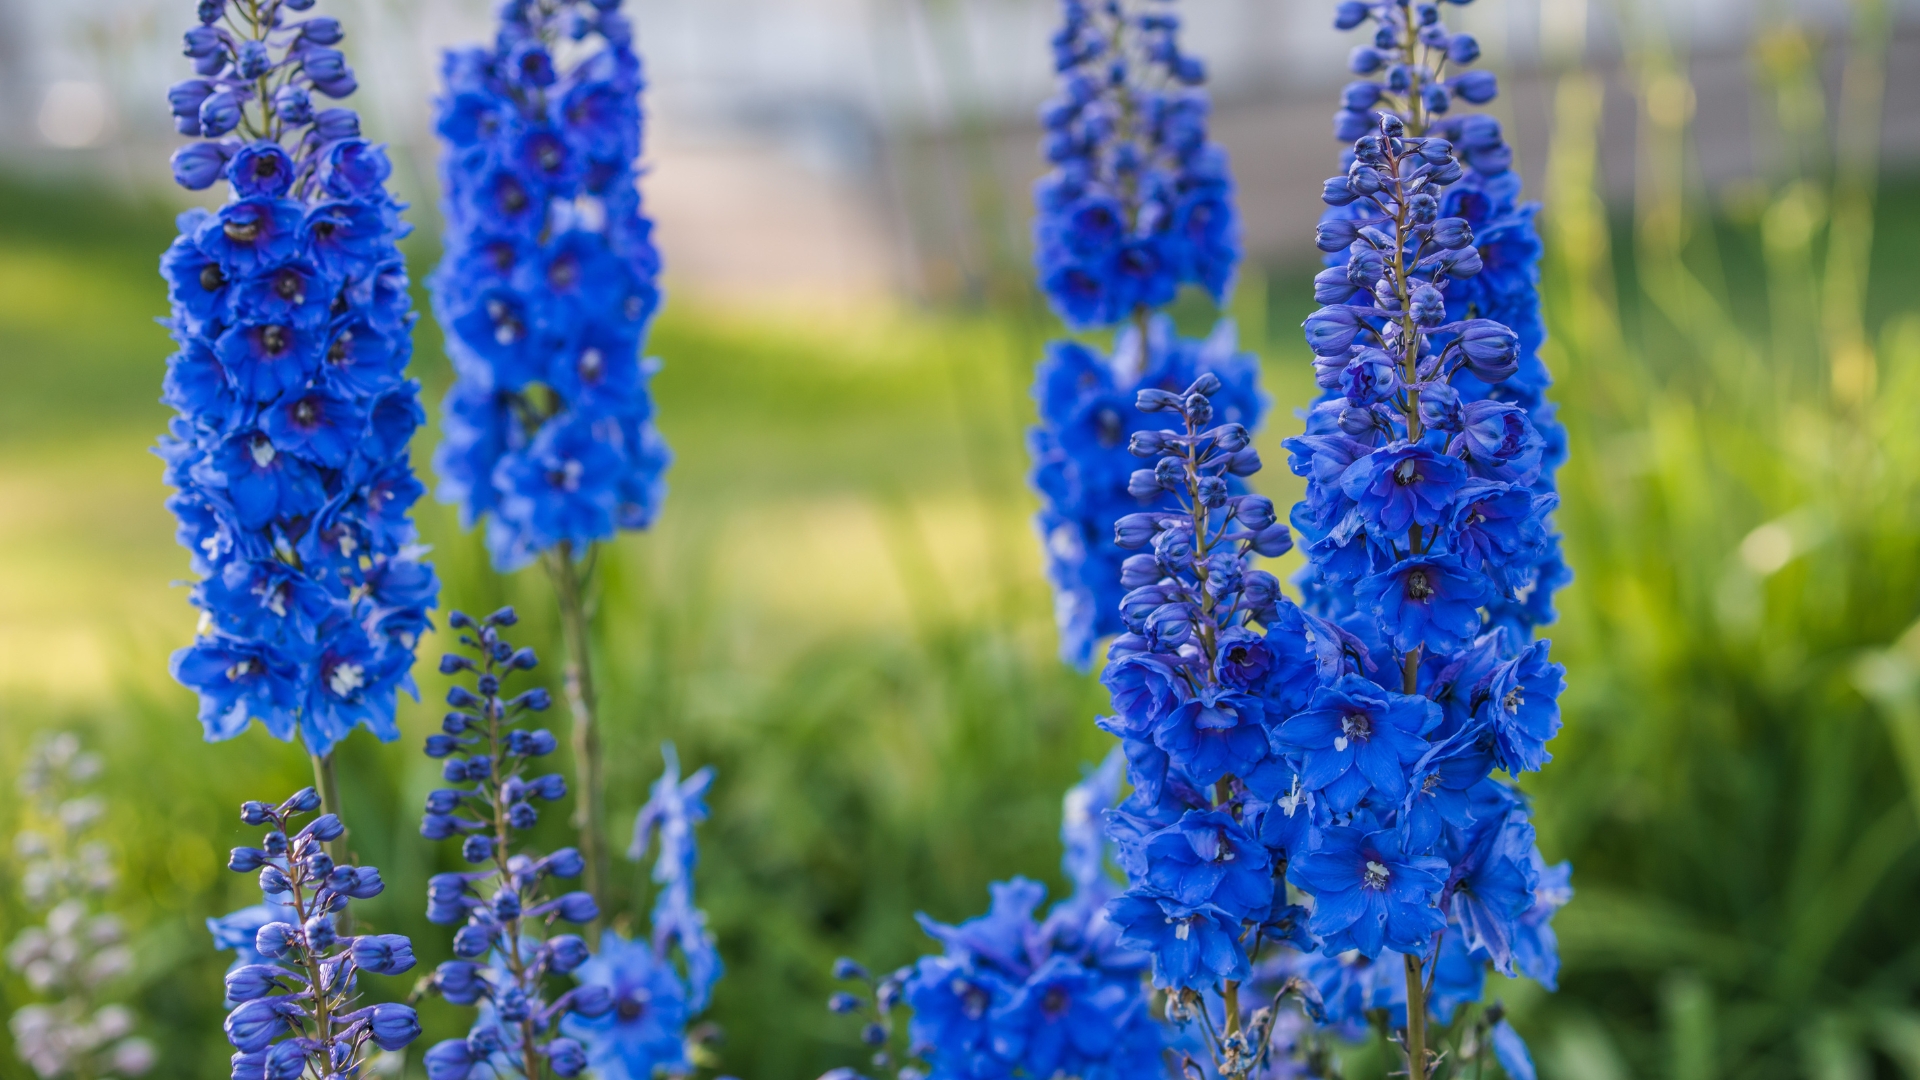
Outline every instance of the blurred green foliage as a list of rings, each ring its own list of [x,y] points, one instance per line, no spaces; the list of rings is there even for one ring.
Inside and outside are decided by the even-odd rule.
[[[1552,635],[1571,682],[1556,760],[1532,782],[1547,857],[1574,859],[1577,897],[1558,922],[1567,966],[1558,996],[1517,984],[1499,989],[1555,1080],[1920,1077],[1920,926],[1910,916],[1920,869],[1920,433],[1920,277],[1905,254],[1920,240],[1920,185],[1876,189],[1872,155],[1847,141],[1873,96],[1842,97],[1840,154],[1788,160],[1745,198],[1707,207],[1686,173],[1687,92],[1678,62],[1649,46],[1636,54],[1643,174],[1631,214],[1610,217],[1594,193],[1599,84],[1577,73],[1559,83],[1550,175],[1528,179],[1548,200],[1550,358],[1572,444],[1561,522],[1576,575]],[[903,963],[925,949],[911,912],[956,920],[984,907],[986,882],[1020,872],[1056,883],[1058,795],[1106,745],[1090,721],[1105,703],[1096,683],[1057,664],[1022,476],[1026,381],[1049,323],[1033,311],[752,320],[676,300],[656,331],[662,424],[679,457],[662,527],[612,546],[599,565],[596,618],[615,830],[643,799],[663,737],[719,772],[698,881],[730,968],[715,997],[725,1071],[754,1080],[804,1080],[859,1057],[852,1031],[822,1009],[834,955]],[[11,772],[36,731],[75,726],[108,756],[114,844],[127,874],[119,899],[143,946],[133,997],[162,1051],[161,1076],[220,1075],[219,972],[200,921],[252,901],[250,882],[219,869],[241,798],[277,796],[307,781],[305,758],[259,734],[214,747],[199,742],[190,697],[164,679],[165,652],[191,632],[158,478],[142,449],[160,429],[161,290],[152,265],[171,232],[161,209],[14,183],[0,186],[0,491],[11,510],[0,518],[0,768]],[[452,859],[416,836],[416,812],[437,771],[417,750],[444,682],[422,675],[423,705],[403,707],[404,744],[350,740],[341,767],[354,848],[390,882],[365,919],[413,936],[425,966],[446,956],[446,933],[423,922],[423,880]],[[1294,327],[1307,308],[1307,269],[1291,267],[1245,280],[1233,315],[1266,358],[1275,411],[1260,443],[1271,463],[1312,387]],[[421,509],[450,607],[521,606],[521,640],[551,655],[557,627],[539,574],[499,579],[442,507]],[[1788,27],[1763,38],[1757,58],[1781,117],[1810,115],[1812,49]],[[422,326],[416,369],[436,397],[444,370],[430,324]],[[0,863],[0,938],[22,925],[11,863]],[[645,911],[645,866],[628,865],[617,908]],[[425,1014],[432,1039],[457,1031],[460,1011],[435,1004]],[[1872,49],[1855,51],[1847,85],[1874,77]],[[1298,489],[1277,467],[1261,483],[1281,501]],[[26,1075],[0,1047],[0,1078]],[[7,980],[0,1011],[26,1000]],[[540,840],[562,843],[556,812]]]

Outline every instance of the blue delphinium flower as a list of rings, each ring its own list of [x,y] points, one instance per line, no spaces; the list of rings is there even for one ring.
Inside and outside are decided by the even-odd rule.
[[[1123,944],[1148,953],[1174,1022],[1194,1030],[1219,1075],[1242,1078],[1261,1068],[1275,1021],[1245,1012],[1279,977],[1311,1018],[1356,1035],[1370,1010],[1386,1010],[1403,1029],[1411,1076],[1429,1075],[1427,1024],[1453,1024],[1481,995],[1487,970],[1553,980],[1551,914],[1568,899],[1567,868],[1546,866],[1512,777],[1546,763],[1565,675],[1530,630],[1551,617],[1550,592],[1565,578],[1549,516],[1556,506],[1551,475],[1565,443],[1540,395],[1548,384],[1538,359],[1526,214],[1501,222],[1503,279],[1472,286],[1487,269],[1469,211],[1486,221],[1510,212],[1509,156],[1485,118],[1434,116],[1492,96],[1492,80],[1452,71],[1478,55],[1471,39],[1447,31],[1435,5],[1351,2],[1340,7],[1340,26],[1376,23],[1375,43],[1355,51],[1355,68],[1386,79],[1346,89],[1342,136],[1354,140],[1345,173],[1326,182],[1318,245],[1337,258],[1315,281],[1321,307],[1304,324],[1323,395],[1286,449],[1307,493],[1290,515],[1307,555],[1299,605],[1250,560],[1277,526],[1271,502],[1233,488],[1248,434],[1214,407],[1221,380],[1204,372],[1183,390],[1142,389],[1136,408],[1176,418],[1173,428],[1136,431],[1129,450],[1154,464],[1131,474],[1131,488],[1172,501],[1118,518],[1115,542],[1141,552],[1122,563],[1121,622],[1103,677],[1116,709],[1100,726],[1122,737],[1133,793],[1108,819],[1130,887],[1108,905]],[[1518,1064],[1518,1035],[1492,1007],[1473,1014],[1482,1047]],[[1496,304],[1530,329],[1495,321]]]
[[[650,798],[637,814],[628,857],[639,862],[657,841],[659,852],[651,875],[659,889],[650,917],[654,952],[663,958],[676,946],[685,965],[687,1009],[696,1015],[708,1005],[712,987],[724,970],[712,933],[694,899],[693,872],[698,859],[693,827],[708,818],[705,796],[713,780],[713,768],[705,767],[682,780],[677,752],[671,741],[662,746],[666,769],[652,787]]]
[[[1064,660],[1088,667],[1098,641],[1121,631],[1114,610],[1121,593],[1119,565],[1124,556],[1111,541],[1111,523],[1122,514],[1168,503],[1160,491],[1130,491],[1127,440],[1151,424],[1132,404],[1140,389],[1179,390],[1203,372],[1216,373],[1225,387],[1215,406],[1227,417],[1255,429],[1265,409],[1255,357],[1238,350],[1232,324],[1224,320],[1204,342],[1182,339],[1156,311],[1172,301],[1182,284],[1195,284],[1223,303],[1242,252],[1226,152],[1208,139],[1204,65],[1177,45],[1178,18],[1163,4],[1062,0],[1064,22],[1052,41],[1059,93],[1043,108],[1044,152],[1052,167],[1036,188],[1035,252],[1040,282],[1059,317],[1077,331],[1120,327],[1110,354],[1076,341],[1053,342],[1039,368],[1034,391],[1041,421],[1029,434],[1033,484],[1043,500],[1036,524],[1042,538]]]
[[[421,1032],[414,1009],[398,1003],[361,1004],[358,974],[401,975],[416,966],[410,940],[394,934],[341,935],[334,918],[354,900],[379,895],[384,885],[375,869],[334,863],[322,846],[345,832],[338,816],[322,813],[294,832],[292,822],[321,808],[320,795],[308,787],[278,805],[251,801],[241,807],[244,823],[268,828],[259,847],[234,848],[227,866],[237,872],[257,872],[266,904],[209,923],[221,948],[237,948],[242,958],[226,974],[226,1036],[233,1046],[232,1075],[236,1080],[289,1080],[305,1075],[356,1076],[373,1048],[394,1052],[410,1044]],[[250,940],[242,932],[254,926]]]
[[[579,1043],[553,1033],[561,1018],[571,1013],[599,1016],[613,1006],[605,990],[579,986],[547,1001],[547,976],[576,972],[590,955],[580,936],[553,932],[557,923],[587,923],[599,914],[592,896],[580,891],[560,891],[554,883],[581,875],[583,862],[577,850],[566,847],[544,855],[515,842],[515,834],[537,823],[539,802],[552,803],[568,794],[561,774],[528,775],[531,765],[558,747],[550,731],[520,727],[519,722],[549,707],[549,693],[538,686],[508,697],[503,681],[538,664],[532,649],[512,647],[498,632],[518,621],[509,607],[477,621],[456,610],[448,620],[467,652],[442,657],[443,674],[472,674],[473,684],[452,687],[442,733],[428,738],[426,754],[444,760],[443,777],[452,786],[429,793],[421,833],[431,840],[462,839],[462,858],[485,869],[435,874],[429,881],[427,920],[440,925],[461,925],[452,942],[456,958],[439,965],[428,986],[455,1005],[481,1005],[480,1017],[466,1038],[437,1043],[426,1058],[434,1080],[459,1080],[477,1067],[492,1075],[576,1076],[586,1065]]]
[[[896,1006],[910,1007],[907,1053],[928,1065],[936,1080],[1071,1076],[1123,1078],[1160,1075],[1164,1033],[1151,1014],[1141,977],[1147,958],[1121,947],[1105,904],[1118,891],[1109,873],[1101,816],[1116,800],[1124,762],[1117,750],[1064,798],[1063,868],[1075,891],[1040,918],[1046,887],[1022,877],[993,885],[989,913],[952,927],[921,916],[922,926],[946,948],[877,981],[850,959],[836,964],[835,977],[864,984],[865,994],[838,993],[828,1003],[833,1012],[866,1014],[863,1042],[880,1049],[894,1037]],[[881,1049],[874,1063],[884,1066],[892,1059]]]
[[[423,491],[409,465],[407,443],[422,419],[416,383],[404,377],[413,320],[398,239],[408,231],[385,184],[391,169],[383,148],[362,139],[352,110],[314,107],[313,95],[344,98],[356,85],[337,48],[341,26],[331,17],[298,17],[311,3],[230,4],[207,0],[185,42],[198,74],[168,92],[179,132],[202,139],[174,152],[175,180],[196,191],[226,179],[232,198],[218,210],[191,209],[178,218],[180,234],[160,261],[172,305],[167,325],[180,350],[169,360],[162,400],[177,411],[159,447],[182,542],[198,580],[191,598],[204,614],[196,641],[172,656],[173,676],[198,694],[206,738],[233,738],[257,718],[278,739],[300,736],[312,753],[324,756],[357,725],[394,740],[395,693],[414,690],[409,670],[438,585],[416,542],[408,510]]]
[[[630,27],[616,0],[566,0],[548,5],[512,0],[502,6],[495,44],[447,52],[435,122],[442,141],[446,253],[430,284],[457,378],[444,404],[445,437],[435,456],[442,498],[457,505],[469,527],[483,519],[495,566],[512,570],[563,544],[576,556],[620,529],[645,528],[660,509],[669,454],[655,426],[648,382],[658,362],[640,359],[647,328],[659,304],[659,260],[637,188],[643,78]]]

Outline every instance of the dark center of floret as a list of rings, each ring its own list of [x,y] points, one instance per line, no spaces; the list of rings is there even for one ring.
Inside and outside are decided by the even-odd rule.
[[[283,299],[298,302],[302,293],[302,280],[299,274],[290,270],[285,270],[276,275],[273,285],[274,292]]]
[[[289,344],[286,328],[276,325],[270,325],[263,328],[260,333],[260,343],[268,355],[277,357],[286,351]]]
[[[1386,889],[1390,876],[1390,870],[1386,865],[1374,860],[1368,860],[1365,864],[1363,872],[1362,887],[1377,890]]]
[[[507,180],[501,183],[500,198],[501,204],[508,212],[516,213],[526,208],[530,202],[526,193],[517,183]]]
[[[302,426],[313,426],[317,420],[318,412],[314,402],[310,399],[303,399],[294,405],[292,412],[294,420]]]
[[[1516,713],[1524,702],[1524,694],[1522,688],[1516,685],[1504,697],[1502,701],[1503,708],[1510,713]]]
[[[1406,592],[1408,597],[1415,600],[1425,600],[1431,597],[1434,592],[1426,570],[1421,568],[1416,568],[1408,574],[1406,582]]]
[[[258,221],[244,220],[230,220],[223,225],[223,232],[228,238],[239,243],[250,243],[257,239],[262,231]]]
[[[1068,994],[1060,987],[1056,986],[1048,989],[1042,999],[1042,1011],[1050,1017],[1056,1017],[1065,1012],[1069,1001]]]
[[[556,288],[563,289],[569,288],[576,283],[579,277],[579,269],[577,261],[571,258],[563,258],[555,261],[549,272],[550,283]]]
[[[622,996],[617,1004],[615,1011],[622,1022],[631,1022],[637,1020],[645,1012],[645,1004],[633,995]]]
[[[1417,482],[1421,479],[1416,462],[1412,459],[1405,459],[1398,463],[1393,470],[1393,476],[1395,483],[1401,486],[1406,486]]]
[[[198,279],[203,290],[210,292],[217,291],[227,283],[225,278],[218,266],[210,263],[200,271]]]
[[[353,336],[351,330],[345,330],[340,333],[329,347],[327,355],[328,361],[335,364],[345,363],[349,357],[349,351]]]
[[[1095,417],[1096,435],[1101,447],[1110,448],[1120,444],[1125,434],[1123,420],[1117,412],[1110,408],[1102,408]]]
[[[1342,733],[1348,738],[1364,741],[1369,740],[1373,730],[1370,716],[1360,712],[1346,714],[1342,719]]]

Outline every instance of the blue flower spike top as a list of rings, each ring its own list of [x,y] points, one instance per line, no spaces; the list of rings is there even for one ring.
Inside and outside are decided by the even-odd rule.
[[[1135,433],[1129,448],[1155,465],[1134,472],[1133,484],[1167,488],[1179,509],[1131,514],[1117,522],[1116,541],[1140,552],[1122,564],[1126,632],[1113,642],[1104,675],[1116,713],[1099,724],[1122,739],[1134,793],[1108,820],[1130,888],[1109,906],[1124,944],[1151,954],[1155,982],[1169,991],[1168,1019],[1196,1030],[1216,1075],[1245,1078],[1283,1058],[1309,1064],[1319,1050],[1259,998],[1293,996],[1307,1019],[1359,1036],[1372,1009],[1386,1011],[1415,1078],[1432,1075],[1429,1026],[1472,1022],[1486,1036],[1472,1042],[1517,1078],[1534,1075],[1523,1044],[1497,1004],[1471,1013],[1490,969],[1553,986],[1558,966],[1550,918],[1571,896],[1568,867],[1545,864],[1514,777],[1546,763],[1565,675],[1530,630],[1552,616],[1546,599],[1562,574],[1549,518],[1561,440],[1541,396],[1547,380],[1513,328],[1488,316],[1494,295],[1511,310],[1531,303],[1531,267],[1477,292],[1469,285],[1486,267],[1469,213],[1500,214],[1493,192],[1513,192],[1507,155],[1488,146],[1489,121],[1446,119],[1457,140],[1434,135],[1433,112],[1453,104],[1433,89],[1435,74],[1478,53],[1469,39],[1448,33],[1432,4],[1342,4],[1339,26],[1374,20],[1380,30],[1355,65],[1391,54],[1387,83],[1344,96],[1375,113],[1349,153],[1346,173],[1327,182],[1319,246],[1340,257],[1315,282],[1322,307],[1305,324],[1324,394],[1286,448],[1308,491],[1290,515],[1307,555],[1300,606],[1248,560],[1275,524],[1272,504],[1227,486],[1247,433],[1215,417],[1209,375],[1178,393],[1142,390],[1137,407],[1177,419],[1176,426]],[[1455,75],[1442,89],[1470,102],[1492,84]]]
[[[583,873],[582,856],[572,847],[541,855],[515,840],[538,821],[539,805],[563,799],[569,790],[561,774],[528,775],[534,764],[558,748],[553,733],[521,724],[550,705],[547,691],[536,686],[508,697],[506,681],[538,664],[532,649],[512,647],[499,633],[518,620],[510,607],[478,620],[456,611],[448,619],[465,651],[442,657],[441,672],[473,680],[450,688],[442,733],[428,737],[426,755],[444,760],[442,776],[452,786],[429,793],[421,833],[430,840],[460,839],[462,858],[483,869],[435,874],[429,881],[427,920],[438,925],[461,926],[452,939],[455,958],[439,965],[428,987],[455,1005],[480,1005],[480,1015],[466,1038],[443,1041],[427,1051],[426,1062],[432,1080],[460,1080],[479,1068],[484,1076],[577,1076],[587,1065],[578,1041],[556,1034],[560,1019],[570,1013],[598,1016],[613,1006],[604,991],[581,985],[547,1001],[548,976],[572,974],[588,960],[588,945],[579,935],[553,932],[557,923],[590,923],[599,912],[590,894],[558,885]]]
[[[1056,313],[1075,331],[1118,328],[1110,353],[1070,339],[1050,343],[1033,388],[1041,421],[1029,434],[1033,484],[1042,498],[1037,524],[1053,589],[1063,660],[1086,669],[1100,640],[1118,633],[1119,564],[1126,555],[1111,543],[1112,524],[1120,515],[1165,504],[1159,492],[1130,491],[1127,438],[1152,423],[1132,405],[1135,392],[1148,387],[1176,391],[1207,371],[1223,380],[1215,408],[1226,418],[1256,429],[1264,409],[1255,357],[1238,349],[1233,325],[1224,319],[1203,342],[1183,339],[1157,310],[1172,302],[1183,285],[1197,286],[1220,305],[1227,298],[1242,251],[1227,154],[1208,138],[1204,64],[1178,46],[1179,18],[1169,0],[1062,0],[1063,22],[1052,40],[1058,92],[1040,111],[1047,134],[1041,147],[1052,168],[1036,187],[1035,252],[1040,283]]]
[[[442,143],[446,253],[429,284],[457,377],[444,402],[445,437],[436,454],[440,498],[457,505],[468,528],[485,519],[487,543],[497,569],[513,570],[558,547],[577,557],[622,529],[645,529],[659,512],[670,455],[655,426],[648,382],[658,363],[639,357],[649,324],[660,303],[658,257],[637,188],[643,72],[618,0],[506,0],[494,47],[451,50],[445,58],[435,121]]]
[[[413,689],[409,671],[439,586],[416,538],[409,510],[423,490],[409,466],[408,441],[422,421],[417,384],[405,377],[413,321],[405,266],[395,242],[408,231],[385,184],[391,168],[383,148],[361,139],[356,114],[315,100],[350,95],[356,83],[337,48],[343,30],[335,18],[305,15],[313,0],[203,0],[185,46],[198,74],[168,91],[178,130],[197,139],[172,156],[175,180],[196,191],[226,180],[231,199],[216,211],[192,209],[178,217],[180,234],[160,261],[172,308],[165,323],[180,349],[169,359],[162,400],[177,412],[159,446],[181,544],[189,550],[201,623],[195,643],[172,655],[172,674],[199,695],[199,716],[208,740],[234,738],[256,718],[278,739],[300,738],[322,758],[357,725],[392,741],[396,692]]]
[[[266,904],[213,924],[222,947],[239,947],[244,955],[225,975],[229,1015],[224,1030],[235,1051],[231,1059],[233,1080],[298,1080],[302,1075],[356,1077],[374,1049],[398,1052],[422,1032],[414,1009],[399,1003],[360,1004],[359,974],[400,975],[416,965],[411,945],[405,936],[385,934],[346,936],[338,932],[336,918],[352,900],[378,896],[384,886],[376,869],[334,863],[322,846],[345,832],[338,816],[323,813],[295,831],[293,822],[321,808],[320,794],[308,787],[281,803],[245,802],[240,815],[247,825],[267,828],[259,847],[234,848],[227,866],[238,873],[257,873]],[[255,929],[244,941],[232,933],[243,926]]]
[[[919,1076],[945,1080],[985,1077],[1161,1077],[1165,1032],[1154,1019],[1142,977],[1148,958],[1119,944],[1104,905],[1120,891],[1110,875],[1103,817],[1117,800],[1125,760],[1118,749],[1067,794],[1062,807],[1063,870],[1074,892],[1041,916],[1046,887],[1023,877],[991,885],[992,903],[989,913],[952,927],[920,915],[921,925],[945,950],[878,979],[850,958],[834,966],[834,977],[855,987],[830,996],[829,1011],[862,1019],[861,1041],[874,1049],[873,1065],[906,1080]],[[904,1056],[895,1045],[898,1008],[911,1008]],[[821,1080],[852,1080],[853,1071],[841,1068]]]

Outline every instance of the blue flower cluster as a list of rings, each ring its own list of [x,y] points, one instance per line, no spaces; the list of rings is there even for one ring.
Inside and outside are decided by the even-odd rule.
[[[1179,427],[1134,433],[1130,450],[1156,463],[1133,474],[1136,487],[1167,489],[1180,509],[1129,514],[1115,525],[1121,546],[1148,549],[1122,563],[1124,635],[1114,641],[1103,676],[1117,712],[1099,723],[1123,739],[1134,794],[1109,820],[1131,888],[1110,906],[1124,945],[1148,951],[1174,1021],[1219,1016],[1202,1030],[1218,1072],[1245,1076],[1267,1051],[1249,1042],[1239,998],[1270,943],[1320,955],[1291,968],[1312,986],[1313,1013],[1336,1025],[1355,1026],[1369,1009],[1397,1009],[1415,1076],[1426,1076],[1424,1025],[1451,1022],[1462,1004],[1479,999],[1488,969],[1553,983],[1558,963],[1549,919],[1570,896],[1567,867],[1545,865],[1522,797],[1506,778],[1542,767],[1557,729],[1564,672],[1530,631],[1552,615],[1547,599],[1559,576],[1551,474],[1564,445],[1543,402],[1544,371],[1523,372],[1519,335],[1484,314],[1492,296],[1513,308],[1531,301],[1499,284],[1466,288],[1485,266],[1462,206],[1500,214],[1484,193],[1504,189],[1505,157],[1409,130],[1438,99],[1425,91],[1436,61],[1408,64],[1413,91],[1380,90],[1377,128],[1355,141],[1345,174],[1327,182],[1319,246],[1345,256],[1315,281],[1322,307],[1304,325],[1324,394],[1287,450],[1308,491],[1290,515],[1308,557],[1299,607],[1248,560],[1276,524],[1269,500],[1234,493],[1227,476],[1246,473],[1247,431],[1214,415],[1218,380],[1204,375],[1182,392],[1141,391],[1139,409],[1177,416]],[[1447,36],[1432,5],[1347,4],[1383,26],[1375,49],[1384,50],[1403,10],[1422,28],[1402,56]],[[1488,1028],[1503,1061],[1519,1036]],[[1514,274],[1531,288],[1531,266]]]
[[[1111,326],[1171,302],[1182,284],[1195,283],[1221,302],[1228,291],[1242,251],[1226,153],[1209,139],[1205,65],[1179,50],[1179,19],[1163,0],[1140,4],[1117,0],[1062,0],[1063,23],[1051,40],[1059,93],[1042,108],[1043,153],[1053,168],[1036,186],[1035,260],[1043,289],[1059,316],[1077,330]]]
[[[655,427],[648,381],[658,364],[638,355],[659,302],[659,260],[640,201],[635,161],[641,150],[641,68],[619,0],[507,0],[494,47],[450,50],[443,65],[446,91],[437,102],[437,129],[442,141],[446,254],[431,281],[434,304],[458,376],[444,403],[444,439],[435,455],[442,499],[458,505],[468,526],[487,518],[487,542],[496,567],[511,570],[564,543],[577,552],[623,528],[645,528],[659,511],[670,454]]]
[[[513,833],[533,827],[538,818],[537,802],[555,802],[567,794],[562,775],[523,776],[531,763],[557,749],[557,740],[548,730],[518,728],[518,722],[550,705],[548,692],[538,687],[504,698],[503,679],[537,665],[533,651],[501,640],[499,629],[517,622],[512,608],[504,608],[478,621],[456,610],[448,621],[472,655],[447,654],[439,667],[444,674],[474,674],[474,687],[452,686],[442,733],[428,737],[426,754],[444,761],[443,778],[454,786],[429,794],[421,831],[431,841],[463,837],[462,855],[469,863],[491,863],[486,870],[435,874],[429,881],[427,920],[438,925],[463,924],[452,940],[456,958],[439,965],[429,987],[454,1005],[481,1005],[481,1014],[466,1038],[443,1041],[428,1050],[426,1061],[432,1080],[462,1080],[478,1067],[484,1075],[516,1075],[533,1080],[548,1070],[561,1077],[577,1076],[587,1065],[585,1050],[575,1039],[553,1036],[557,1022],[570,1011],[600,1016],[613,1006],[605,991],[580,987],[545,1001],[546,976],[573,973],[588,960],[588,945],[578,935],[545,933],[556,922],[587,923],[599,915],[593,897],[579,890],[548,897],[549,881],[579,877],[584,867],[578,851],[566,847],[546,855],[514,849]]]
[[[1043,498],[1035,523],[1043,539],[1063,659],[1081,668],[1090,665],[1097,642],[1123,630],[1117,611],[1121,595],[1120,566],[1127,553],[1113,542],[1112,523],[1122,515],[1155,506],[1171,506],[1158,488],[1143,495],[1128,486],[1135,462],[1126,449],[1132,433],[1154,427],[1154,419],[1135,408],[1134,398],[1142,388],[1179,389],[1208,372],[1223,382],[1218,405],[1224,417],[1257,428],[1267,403],[1258,386],[1258,358],[1237,348],[1233,324],[1223,321],[1205,341],[1180,338],[1166,316],[1151,319],[1144,344],[1135,328],[1123,328],[1112,359],[1077,341],[1053,341],[1037,374],[1035,392],[1042,422],[1028,432],[1033,484]]]
[[[395,244],[407,229],[385,183],[391,168],[383,150],[360,138],[356,116],[345,108],[314,109],[311,93],[342,97],[354,84],[336,49],[341,27],[331,17],[289,18],[312,0],[235,4],[206,0],[186,44],[200,74],[169,91],[180,131],[206,137],[174,153],[175,179],[196,190],[225,177],[233,197],[215,213],[196,208],[179,216],[180,234],[160,261],[172,308],[166,324],[180,349],[169,360],[162,399],[178,413],[159,446],[181,542],[199,579],[191,599],[204,612],[198,638],[171,658],[174,677],[198,693],[206,738],[230,739],[257,718],[279,739],[301,735],[312,752],[324,755],[357,725],[393,740],[396,692],[413,689],[408,670],[439,588],[431,567],[421,562],[409,509],[423,491],[409,466],[408,441],[422,421],[417,384],[405,377],[413,320],[404,264]]]
[[[673,1075],[692,1069],[687,1030],[690,1020],[704,1010],[723,967],[704,913],[694,905],[692,874],[698,857],[693,828],[709,816],[704,798],[714,776],[710,766],[681,779],[678,755],[670,742],[662,746],[666,769],[653,785],[650,798],[637,815],[629,858],[640,861],[657,839],[659,850],[652,876],[660,888],[651,915],[651,942],[631,941],[611,931],[603,935],[598,953],[574,975],[582,985],[604,987],[615,1006],[599,1017],[569,1016],[562,1028],[588,1046],[590,1065],[603,1080],[651,1080],[659,1069]],[[669,956],[677,945],[685,972],[676,970]]]
[[[1264,409],[1255,357],[1237,350],[1232,324],[1223,321],[1206,341],[1183,340],[1154,310],[1170,303],[1183,283],[1196,283],[1222,303],[1242,252],[1227,155],[1208,139],[1204,66],[1177,46],[1178,18],[1159,0],[1137,9],[1119,0],[1063,0],[1064,23],[1052,40],[1060,92],[1041,111],[1048,134],[1042,148],[1053,168],[1036,186],[1036,258],[1042,286],[1059,315],[1075,330],[1120,326],[1110,357],[1073,340],[1053,342],[1038,370],[1034,392],[1042,421],[1029,434],[1033,484],[1043,500],[1037,524],[1054,593],[1063,660],[1085,669],[1099,640],[1120,632],[1118,566],[1124,556],[1110,541],[1112,522],[1123,513],[1171,505],[1161,491],[1129,491],[1127,437],[1153,422],[1132,406],[1138,389],[1176,390],[1210,370],[1228,387],[1217,407],[1234,420],[1256,428]]]
[[[1116,802],[1124,761],[1117,751],[1064,798],[1063,868],[1075,891],[1041,918],[1037,917],[1046,887],[1023,877],[993,885],[990,912],[953,927],[919,916],[924,929],[946,949],[875,983],[862,966],[845,959],[836,966],[835,977],[867,983],[868,999],[843,991],[828,1001],[833,1012],[869,1014],[862,1038],[871,1045],[884,1047],[893,1033],[892,1009],[903,1002],[913,1010],[909,1030],[909,1054],[930,1065],[932,1080],[1075,1077],[1106,1080],[1160,1075],[1165,1034],[1153,1015],[1141,980],[1148,959],[1121,946],[1104,909],[1118,890],[1109,875],[1102,814]],[[889,1062],[883,1050],[875,1063]]]
[[[290,835],[293,820],[320,808],[320,795],[308,787],[279,804],[245,802],[240,816],[247,825],[268,827],[260,846],[234,848],[227,866],[237,872],[258,872],[267,917],[244,942],[234,932],[255,913],[251,910],[210,924],[229,938],[223,947],[240,947],[243,961],[229,969],[225,981],[230,1012],[223,1026],[235,1052],[231,1059],[233,1080],[297,1080],[302,1076],[355,1076],[373,1047],[394,1052],[412,1043],[421,1031],[414,1009],[399,1003],[359,1006],[358,974],[399,975],[415,967],[410,940],[400,935],[378,934],[342,937],[334,919],[351,901],[379,895],[384,886],[376,869],[335,864],[322,846],[345,833],[339,817],[324,813]]]

